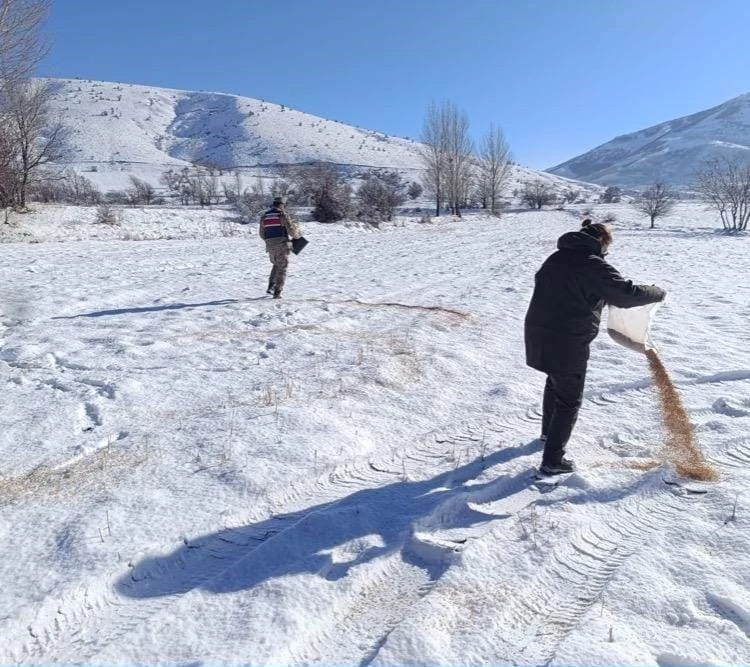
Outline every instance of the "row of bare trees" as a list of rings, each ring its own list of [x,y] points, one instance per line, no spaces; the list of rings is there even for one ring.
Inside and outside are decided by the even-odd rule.
[[[460,209],[475,194],[492,213],[499,213],[501,196],[510,176],[511,160],[510,149],[500,128],[492,125],[476,151],[469,133],[468,116],[451,101],[430,104],[425,119],[421,138],[423,145],[420,152],[425,168],[425,187],[435,200],[435,212],[438,216],[445,203],[452,214],[460,216]]]
[[[750,164],[729,159],[713,159],[706,162],[705,166],[697,172],[693,186],[699,197],[718,213],[724,229],[730,231],[745,231],[750,221]],[[677,194],[670,186],[663,182],[657,182],[638,194],[633,201],[633,207],[650,218],[650,227],[654,229],[656,219],[667,215],[672,211],[677,200]]]

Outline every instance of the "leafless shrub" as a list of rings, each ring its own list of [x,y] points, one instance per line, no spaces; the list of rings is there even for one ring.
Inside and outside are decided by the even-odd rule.
[[[67,169],[60,173],[52,172],[42,172],[29,191],[29,198],[35,201],[47,203],[65,203],[85,206],[99,204],[104,196],[92,182],[72,169]]]
[[[99,224],[111,225],[112,226],[120,224],[120,218],[119,211],[106,202],[97,206],[95,222]]]
[[[562,196],[564,202],[570,204],[575,203],[578,199],[580,195],[580,190],[567,190]]]
[[[269,197],[265,192],[262,180],[258,179],[258,181],[251,187],[244,190],[237,198],[235,203],[235,207],[243,223],[247,223],[253,221],[257,221],[262,213],[269,205]]]
[[[735,231],[741,231],[746,229],[750,218],[750,165],[727,160],[713,160],[708,162],[703,171],[699,172],[696,179],[695,188],[703,199],[719,212],[724,229]]]
[[[396,209],[406,201],[405,184],[397,172],[383,172],[381,173],[372,173],[367,176],[357,192],[357,196],[360,205],[359,218],[373,223],[392,220]]]
[[[132,205],[148,205],[153,203],[157,195],[154,187],[148,182],[134,176],[130,176],[131,187],[126,191]]]
[[[411,182],[408,188],[407,193],[409,197],[413,200],[417,199],[422,195],[423,191],[423,187],[420,183],[416,182]]]
[[[351,188],[333,164],[319,162],[309,165],[298,166],[294,171],[294,189],[300,199],[300,203],[305,203],[313,206],[312,218],[321,222],[333,222],[344,219],[351,211]]]
[[[184,205],[197,204],[201,206],[208,206],[220,203],[222,193],[219,184],[218,169],[199,165],[191,168],[187,167],[180,170],[168,170],[162,174],[160,181],[166,188],[170,195]]]
[[[654,228],[656,219],[667,215],[671,212],[675,205],[676,197],[672,191],[665,183],[657,182],[641,193],[635,200],[633,204],[635,209],[650,217],[650,228]]]
[[[545,205],[552,205],[555,201],[555,195],[552,186],[548,183],[537,179],[537,180],[524,183],[520,196],[522,202],[531,208],[540,209]]]

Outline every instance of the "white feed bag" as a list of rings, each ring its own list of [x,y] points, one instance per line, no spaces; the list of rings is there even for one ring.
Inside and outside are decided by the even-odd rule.
[[[612,306],[608,307],[607,329],[610,336],[617,342],[629,348],[642,353],[654,348],[649,331],[652,320],[660,302],[656,302],[647,305],[624,309]]]

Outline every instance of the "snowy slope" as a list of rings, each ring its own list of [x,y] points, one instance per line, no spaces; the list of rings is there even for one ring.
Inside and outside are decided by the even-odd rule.
[[[744,94],[708,110],[656,125],[640,131],[620,136],[590,151],[549,169],[550,173],[600,184],[634,187],[648,185],[660,180],[679,186],[689,186],[694,180],[696,172],[711,158],[750,159],[750,94]]]
[[[349,126],[260,100],[219,93],[193,92],[136,85],[93,81],[50,79],[56,89],[55,107],[63,112],[64,121],[76,130],[76,162],[96,164],[123,161],[136,163],[193,162],[210,163],[223,168],[261,164],[290,163],[321,160],[344,164],[360,164],[378,166],[416,167],[415,143],[407,140]]]
[[[253,226],[241,227],[241,236],[136,242],[87,240],[97,227],[52,207],[20,220],[41,243],[0,244],[0,382],[3,388],[0,473],[0,664],[108,664],[403,665],[407,664],[718,665],[750,664],[750,520],[747,509],[750,480],[750,360],[746,340],[750,287],[735,276],[747,255],[747,237],[721,235],[701,206],[682,204],[654,230],[625,206],[597,207],[594,217],[615,213],[615,243],[609,258],[624,274],[669,290],[653,328],[654,339],[685,403],[703,451],[722,479],[697,496],[663,484],[662,434],[646,361],[602,335],[593,345],[584,404],[570,449],[581,471],[545,493],[531,483],[530,472],[539,462],[541,375],[524,366],[522,327],[535,271],[562,233],[578,225],[581,211],[517,212],[496,220],[473,215],[421,225],[406,219],[381,231],[344,225],[305,225],[310,244],[292,263],[284,300],[272,302],[261,294],[269,267]],[[149,225],[167,235],[190,224],[156,209],[138,209],[122,223],[138,236]],[[45,232],[63,218],[74,242],[45,241]],[[204,218],[219,231],[226,211],[206,210]]]
[[[257,174],[270,174],[268,167],[283,164],[323,161],[344,165],[395,169],[411,180],[421,180],[422,166],[416,142],[314,116],[276,103],[221,93],[194,92],[127,84],[72,79],[47,79],[54,87],[53,113],[61,118],[72,130],[72,151],[66,162],[104,189],[128,188],[130,174],[157,184],[162,171],[200,163]],[[594,193],[597,186],[573,182],[519,166],[514,168],[514,178],[509,190],[517,188],[519,181],[538,178],[549,181],[560,192],[571,189]]]

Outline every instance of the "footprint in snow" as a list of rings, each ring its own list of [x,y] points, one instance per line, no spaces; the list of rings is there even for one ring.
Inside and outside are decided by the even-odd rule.
[[[731,417],[744,417],[750,415],[750,412],[733,406],[724,398],[720,398],[713,403],[712,408],[716,413]]]

